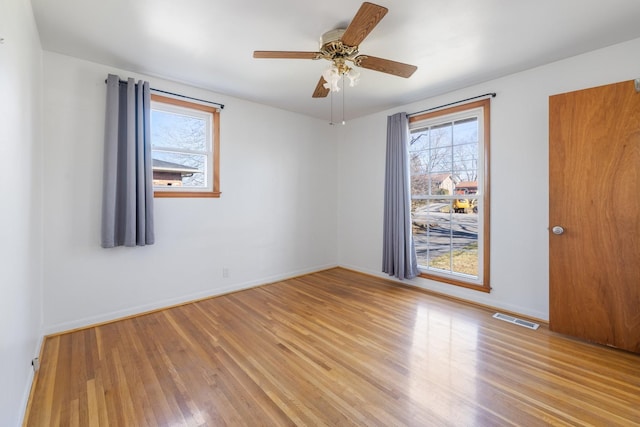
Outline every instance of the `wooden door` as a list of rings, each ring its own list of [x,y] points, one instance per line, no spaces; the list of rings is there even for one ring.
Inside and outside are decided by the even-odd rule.
[[[640,96],[636,90],[633,81],[629,81],[595,88],[552,96],[549,101],[550,211],[549,217],[550,281],[550,330],[635,352],[640,352]]]

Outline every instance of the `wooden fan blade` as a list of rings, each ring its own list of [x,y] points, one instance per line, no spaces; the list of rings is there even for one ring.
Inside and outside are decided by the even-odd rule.
[[[355,58],[354,61],[360,67],[394,75],[406,78],[410,77],[417,69],[417,67],[413,65],[398,62],[366,55],[362,55]]]
[[[288,51],[254,51],[253,56],[254,58],[275,59],[319,59],[318,52],[289,51]]]
[[[323,98],[327,96],[330,90],[324,87],[325,86],[323,85],[327,83],[325,79],[321,76],[319,81],[313,93],[312,97],[315,98]]]
[[[388,12],[387,8],[367,2],[364,2],[347,28],[341,39],[342,43],[348,46],[358,46],[381,20],[386,14]]]

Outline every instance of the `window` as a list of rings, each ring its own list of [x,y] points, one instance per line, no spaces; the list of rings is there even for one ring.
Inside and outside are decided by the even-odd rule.
[[[489,108],[489,99],[443,110],[410,117],[411,212],[414,239],[421,276],[448,283],[489,292]]]
[[[151,146],[152,152],[154,197],[220,197],[219,178],[219,113],[217,108],[186,101],[155,95],[151,95]]]

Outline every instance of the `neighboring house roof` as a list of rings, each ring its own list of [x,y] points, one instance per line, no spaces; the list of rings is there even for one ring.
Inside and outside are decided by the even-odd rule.
[[[477,181],[462,181],[458,183],[457,183],[456,187],[459,188],[476,188],[477,190],[478,185]]]
[[[152,167],[153,171],[171,172],[187,174],[192,174],[199,171],[198,169],[171,162],[164,161],[156,159],[152,159]]]
[[[451,174],[446,173],[442,173],[440,174],[431,174],[430,177],[432,182],[436,183],[440,183],[444,182],[447,178],[451,179]]]
[[[455,190],[456,194],[477,194],[478,190],[478,185],[477,181],[462,181],[455,185],[456,186]]]

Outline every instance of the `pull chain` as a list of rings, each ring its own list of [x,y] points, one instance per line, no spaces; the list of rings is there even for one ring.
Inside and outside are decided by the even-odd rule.
[[[345,125],[345,95],[346,87],[345,80],[345,76],[346,75],[342,74],[342,91],[343,89],[342,98],[342,120],[341,124],[344,125]]]
[[[333,125],[334,125],[333,118],[333,90],[330,90],[330,123],[328,124]]]

